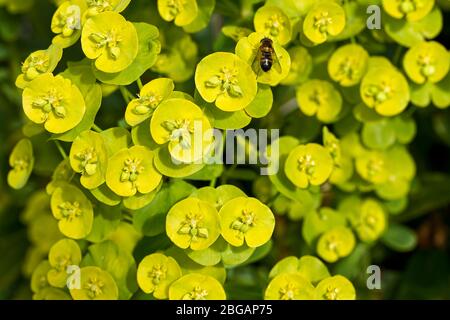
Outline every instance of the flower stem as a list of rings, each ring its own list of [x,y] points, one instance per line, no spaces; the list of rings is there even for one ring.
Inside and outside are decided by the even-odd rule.
[[[61,155],[64,159],[67,159],[67,155],[61,144],[58,140],[54,140],[56,146]]]
[[[120,86],[120,91],[122,95],[123,98],[127,104],[133,99],[133,96],[129,90],[125,87],[124,86]]]
[[[103,130],[94,123],[92,126],[92,129],[97,132],[100,133],[103,131]]]
[[[137,84],[139,88],[139,90],[142,90],[143,84],[141,79],[139,77],[137,80]]]

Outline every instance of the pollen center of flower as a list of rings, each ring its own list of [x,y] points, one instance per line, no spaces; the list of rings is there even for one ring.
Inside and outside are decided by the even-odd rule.
[[[308,175],[313,175],[315,171],[316,162],[315,161],[310,154],[308,154],[301,156],[298,160],[298,167],[299,171],[306,173]]]
[[[338,296],[340,290],[338,288],[334,288],[330,286],[327,289],[326,294],[325,292],[324,297],[328,300],[337,300]]]
[[[80,8],[75,5],[70,5],[63,11],[59,12],[57,19],[57,27],[60,31],[64,37],[69,37],[73,34],[75,30],[80,29],[81,19],[80,12]]]
[[[332,251],[338,254],[338,250],[339,242],[337,238],[333,236],[328,239],[327,240],[326,246],[329,251]]]
[[[131,182],[133,185],[134,188],[138,178],[139,174],[143,172],[145,168],[141,165],[142,160],[135,158],[127,158],[124,162],[120,179],[121,182]]]
[[[294,284],[289,283],[284,287],[279,290],[280,298],[280,300],[293,300],[295,297],[295,292],[296,288]]]
[[[309,100],[318,106],[322,105],[326,99],[326,93],[318,88],[317,88],[313,90],[313,91],[309,96]]]
[[[281,15],[277,14],[273,14],[268,20],[265,24],[265,26],[269,31],[270,35],[276,37],[285,27],[286,23],[284,19]]]
[[[58,208],[59,208],[64,219],[71,221],[76,218],[80,216],[81,216],[82,212],[79,202],[76,201],[72,202],[66,201],[59,205]]]
[[[223,67],[218,74],[213,76],[204,83],[207,88],[220,88],[222,93],[226,92],[232,97],[241,97],[243,94],[241,87],[239,85],[238,77],[237,79],[238,70],[234,69],[231,69],[227,67]]]
[[[160,282],[166,278],[167,268],[163,265],[157,264],[155,265],[154,265],[152,269],[149,273],[148,276],[151,278],[152,282],[154,285],[158,285]]]
[[[94,42],[95,48],[106,48],[108,52],[113,59],[117,59],[121,52],[119,45],[122,40],[122,38],[118,32],[113,28],[111,30],[105,33],[97,32],[91,34],[90,39]]]
[[[428,55],[420,55],[419,57],[418,64],[420,67],[420,71],[424,77],[429,77],[436,73],[436,68],[433,63],[431,57]]]
[[[423,5],[422,0],[402,0],[399,5],[399,9],[402,13],[407,14],[411,12],[418,11],[421,7],[422,9]]]
[[[324,12],[321,12],[314,17],[314,27],[320,31],[318,32],[325,33],[327,32],[328,25],[332,23],[332,19],[327,11],[322,11]]]
[[[383,160],[379,159],[372,159],[368,161],[367,166],[367,172],[369,177],[374,177],[381,172],[384,164]]]
[[[184,295],[182,299],[185,300],[205,300],[208,295],[208,291],[204,289],[203,290],[200,286],[196,286],[191,292]]]
[[[153,112],[154,110],[159,104],[162,100],[162,97],[158,95],[151,93],[142,96],[138,96],[138,103],[134,109],[133,110],[134,113],[138,115],[143,115],[147,114],[152,111]]]
[[[28,159],[24,157],[25,158],[22,158],[14,160],[13,165],[13,170],[18,171],[22,171],[27,169],[29,165],[29,163]]]
[[[180,143],[181,147],[186,150],[191,148],[191,135],[194,131],[190,121],[186,119],[181,119],[183,120],[165,121],[162,125],[169,133],[169,141],[176,142]]]
[[[76,156],[77,159],[80,160],[80,169],[83,175],[91,176],[95,174],[97,170],[97,168],[98,158],[94,148],[89,148],[79,153]]]
[[[199,240],[199,238],[208,238],[209,234],[207,228],[203,227],[202,221],[204,217],[200,214],[194,213],[187,213],[185,220],[181,223],[181,227],[178,231],[178,233],[186,235],[190,235],[192,241],[194,242]]]
[[[56,266],[55,265],[56,270],[61,271],[65,271],[67,266],[71,264],[71,256],[67,254],[58,257],[57,261]]]
[[[374,104],[376,105],[384,102],[389,99],[393,92],[391,86],[384,81],[379,85],[369,85],[366,91],[366,95],[370,97],[374,100]]]
[[[33,107],[38,108],[42,110],[42,120],[45,121],[48,119],[50,111],[58,118],[65,118],[66,114],[66,110],[64,106],[62,106],[62,102],[63,98],[61,94],[55,89],[50,89],[45,96],[37,99],[32,103]]]
[[[102,294],[102,289],[104,286],[104,282],[99,279],[95,278],[97,277],[93,277],[91,278],[90,278],[85,287],[88,291],[88,295],[91,299],[95,298],[101,294]]]
[[[247,209],[243,209],[240,217],[232,222],[231,227],[232,229],[237,230],[242,234],[245,234],[249,229],[255,225],[256,216],[253,212]]]
[[[346,78],[350,80],[356,79],[359,75],[359,73],[353,66],[355,65],[355,61],[348,57],[345,60],[340,63],[336,76],[339,80]]]
[[[31,80],[37,77],[39,74],[47,72],[49,65],[49,56],[46,54],[32,54],[24,63],[22,67],[22,71],[26,76],[27,78]]]
[[[169,0],[166,5],[169,10],[170,15],[174,18],[181,12],[184,10],[184,5],[185,7],[186,1],[184,0]]]

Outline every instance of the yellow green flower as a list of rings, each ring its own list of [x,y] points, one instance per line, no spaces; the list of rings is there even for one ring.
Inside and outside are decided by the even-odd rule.
[[[116,194],[123,197],[130,197],[136,195],[137,192],[144,194],[149,193],[158,187],[162,178],[161,174],[157,172],[153,164],[154,153],[148,148],[144,146],[134,146],[128,149],[123,149],[114,154],[109,160],[108,166],[106,172],[106,184]]]
[[[331,133],[327,127],[323,127],[323,144],[330,154],[333,160],[335,167],[340,167],[342,154],[341,149],[340,142],[333,133]]]
[[[39,124],[44,124],[45,129],[52,133],[62,133],[68,131],[78,125],[81,121],[86,111],[85,101],[79,89],[71,81],[60,76],[54,76],[48,73],[39,76],[29,83],[23,92],[22,99],[23,109],[27,117],[33,122]]]
[[[294,46],[288,50],[288,54],[291,60],[291,64],[288,75],[281,82],[281,84],[286,85],[298,85],[306,81],[310,75],[312,71],[313,67],[312,57],[306,48],[299,46]]]
[[[409,49],[405,55],[403,61],[403,66],[409,78],[415,82],[415,83],[422,84],[426,82],[436,83],[442,80],[447,74],[450,68],[450,55],[443,45],[434,41],[429,42],[421,42]]]
[[[100,13],[107,11],[113,11],[118,13],[123,11],[128,6],[131,1],[132,0],[86,0],[88,8],[85,14],[84,19],[87,19]]]
[[[32,274],[30,283],[31,285],[31,289],[34,293],[38,293],[45,288],[50,286],[47,280],[47,274],[51,267],[50,263],[46,260],[44,260],[37,265]]]
[[[257,91],[257,84],[255,75],[252,71],[250,66],[246,62],[236,55],[228,52],[217,52],[207,56],[201,60],[197,66],[195,74],[195,83],[198,91],[204,100],[210,103],[214,102],[219,109],[230,112],[244,109],[255,98]]]
[[[328,72],[331,78],[342,86],[347,87],[357,85],[361,80],[367,70],[369,57],[368,52],[361,46],[357,44],[348,44],[338,48],[332,55],[328,63]]]
[[[151,134],[155,142],[162,145],[168,143],[168,149],[172,158],[182,163],[188,164],[200,161],[211,151],[213,137],[207,134],[207,130],[211,129],[211,125],[208,119],[197,105],[190,101],[185,99],[174,98],[163,101],[154,112],[150,124],[150,128]]]
[[[16,82],[16,86],[22,89],[26,87],[28,83],[36,78],[40,75],[46,73],[51,73],[56,67],[58,63],[62,57],[62,47],[56,44],[51,44],[48,49],[44,50],[39,50],[32,53],[26,58],[22,65],[21,69],[22,73],[17,77]]]
[[[95,189],[105,182],[105,177],[108,160],[108,153],[102,136],[98,133],[91,131],[84,131],[78,135],[78,136],[73,142],[70,152],[69,158],[72,169],[76,172],[81,173],[80,183],[87,189]]]
[[[225,300],[226,296],[225,292],[220,282],[211,276],[197,273],[192,273],[183,276],[174,282],[169,289],[169,300]]]
[[[277,40],[280,45],[284,45],[288,43],[291,39],[292,29],[290,21],[287,15],[278,7],[269,5],[265,5],[257,10],[254,16],[254,27],[256,32],[264,34],[273,38]]]
[[[190,197],[175,204],[168,213],[166,219],[166,232],[171,241],[179,247],[185,249],[189,248],[193,250],[202,250],[207,248],[216,241],[220,234],[220,222],[219,215],[215,207],[211,204],[205,201],[199,200],[198,198]]]
[[[172,93],[174,89],[174,85],[172,80],[167,78],[160,78],[151,81],[142,87],[137,99],[134,99],[128,104],[125,115],[125,119],[130,126],[135,126],[141,123],[150,117],[161,102],[167,99]]]
[[[107,272],[98,267],[92,266],[88,266],[80,269],[80,289],[76,288],[70,289],[70,294],[74,300],[117,300],[119,294],[117,285],[112,276]]]
[[[382,0],[383,9],[391,16],[397,19],[405,18],[409,21],[417,21],[422,19],[430,13],[434,6],[435,0]]]
[[[158,299],[167,299],[170,285],[176,280],[182,276],[182,272],[180,267],[175,259],[171,257],[168,257],[160,253],[154,253],[145,257],[139,264],[137,272],[137,281],[140,288],[146,293],[153,293],[153,296]]]
[[[222,232],[222,236],[227,242],[236,247],[239,247],[245,244],[252,248],[261,246],[270,240],[275,226],[275,219],[271,209],[255,198],[245,197],[238,197],[229,201],[221,208],[219,213]]]
[[[82,25],[82,16],[87,8],[86,1],[84,0],[70,0],[62,3],[55,12],[52,18],[51,25],[51,29],[53,33],[58,34],[53,38],[52,42],[64,48],[66,48],[74,44],[80,38]]]
[[[68,239],[62,239],[53,245],[50,250],[48,258],[51,268],[48,272],[47,277],[49,284],[55,287],[64,288],[67,284],[67,278],[69,274],[67,271],[67,267],[73,265],[78,266],[81,261],[82,256],[81,251],[78,245],[74,240]]]
[[[338,3],[331,1],[320,1],[313,7],[308,12],[303,22],[303,31],[308,40],[315,44],[320,44],[324,42],[328,39],[328,36],[337,36],[344,30],[346,23],[345,11]]]
[[[195,20],[198,14],[198,6],[196,0],[158,0],[157,3],[160,16],[166,21],[174,21],[175,25],[180,26],[185,26],[189,24]]]
[[[9,162],[11,169],[8,174],[7,180],[9,186],[15,189],[20,189],[24,187],[28,180],[32,172],[34,164],[33,147],[31,141],[28,139],[21,139],[15,146],[9,158]]]
[[[95,60],[95,66],[98,70],[109,73],[114,73],[122,71],[130,65],[136,57],[138,52],[138,37],[136,29],[132,23],[125,20],[123,16],[117,13],[111,11],[107,11],[102,13],[98,14],[87,20],[83,28],[81,38],[82,48],[87,58]]]
[[[284,171],[289,180],[295,185],[300,188],[306,188],[310,185],[322,185],[330,176],[333,169],[333,160],[329,152],[322,145],[311,143],[304,145],[300,145],[296,147],[290,152],[286,161]]]
[[[296,89],[296,98],[300,109],[305,115],[310,116],[316,115],[319,120],[325,123],[329,123],[335,121],[341,110],[342,109],[343,101],[342,97],[338,90],[328,81],[314,79],[306,82]]]
[[[348,256],[353,250],[355,246],[355,238],[353,234],[349,228],[342,226],[337,226],[327,231],[321,235],[318,241],[317,246],[317,252],[319,256],[327,262],[332,263],[336,261],[340,258]]]
[[[237,42],[241,39],[245,37],[246,37],[252,33],[252,30],[247,28],[235,26],[233,25],[228,25],[230,26],[226,26],[222,27],[222,33],[226,36],[232,39]]]
[[[346,278],[340,275],[336,275],[322,280],[316,287],[315,292],[316,299],[321,300],[355,300],[356,296],[355,289],[352,283]]]
[[[306,279],[301,275],[297,273],[283,273],[274,277],[271,281],[266,289],[264,297],[265,300],[310,300],[314,299],[314,295],[315,293],[313,285]]]
[[[67,237],[75,239],[80,239],[85,237],[91,232],[93,221],[93,208],[91,203],[81,190],[74,186],[69,184],[65,184],[54,191],[51,198],[51,208],[53,215],[58,221],[58,226],[61,232]]]
[[[259,55],[261,43],[261,40],[267,36],[262,33],[255,32],[246,37],[240,39],[236,46],[235,51],[236,55],[245,61],[250,66],[257,78],[257,82],[273,86],[277,85],[288,76],[291,66],[291,59],[289,53],[274,39],[272,44],[274,51],[272,68],[267,72],[265,72],[261,69]]]
[[[388,177],[387,163],[390,161],[386,157],[384,153],[376,150],[363,152],[356,160],[356,169],[359,175],[364,179],[372,183],[376,184],[380,184],[386,182]]]

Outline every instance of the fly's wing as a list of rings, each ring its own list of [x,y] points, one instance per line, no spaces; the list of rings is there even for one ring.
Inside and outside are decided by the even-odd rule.
[[[251,67],[252,67],[252,69],[256,75],[258,77],[259,77],[262,70],[260,64],[261,59],[262,55],[261,50],[258,48],[255,53]]]
[[[273,49],[272,59],[273,57],[272,66],[272,67],[276,72],[280,74],[282,73],[282,69],[281,65],[279,61],[279,58],[274,48]]]

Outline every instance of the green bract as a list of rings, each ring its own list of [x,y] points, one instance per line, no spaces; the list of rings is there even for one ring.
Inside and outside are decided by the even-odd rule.
[[[227,202],[220,210],[220,223],[222,231],[222,235],[225,240],[232,245],[237,247],[241,246],[245,243],[250,247],[258,247],[270,240],[275,226],[275,220],[272,211],[266,206],[258,200],[254,198],[238,197]]]
[[[165,299],[168,297],[168,292],[170,285],[182,275],[181,270],[177,262],[174,258],[165,256],[165,255],[159,253],[155,253],[145,257],[140,263],[137,272],[137,281],[141,289],[146,293],[153,293],[154,298]]]
[[[114,300],[118,299],[118,289],[116,283],[111,275],[107,272],[98,267],[90,266],[81,268],[80,273],[80,289],[70,289],[70,294],[74,300]]]
[[[310,80],[299,86],[296,92],[297,102],[301,111],[307,116],[311,116],[315,115],[321,121],[327,123],[335,121],[342,108],[343,101],[340,94],[330,82],[321,80]]]
[[[68,237],[75,239],[80,239],[86,237],[90,232],[92,228],[93,218],[93,208],[91,203],[85,195],[76,187],[65,183],[63,186],[57,188],[53,193],[51,199],[51,208],[53,215],[58,221],[59,230]]]
[[[383,7],[386,12],[391,16],[397,19],[405,18],[409,21],[417,21],[422,19],[430,13],[433,8],[435,1],[433,0],[382,0]]]
[[[403,66],[409,78],[416,83],[421,84],[428,82],[435,83],[441,81],[447,74],[450,68],[450,55],[444,46],[437,42],[431,41],[433,42],[421,42],[409,49],[405,55],[403,61]]]
[[[308,144],[306,145],[300,145],[296,147],[290,152],[285,164],[284,171],[288,179],[296,186],[302,188],[306,188],[310,185],[319,185],[324,183],[331,175],[333,168],[333,161],[328,151],[323,147],[317,144]]]
[[[185,26],[190,24],[197,17],[198,13],[198,8],[196,0],[157,0],[158,8],[159,13],[164,20],[169,21],[174,21],[175,25],[180,26]]]
[[[166,221],[166,233],[173,243],[179,247],[184,249],[189,248],[193,250],[202,250],[207,248],[216,241],[220,234],[220,226],[219,215],[215,207],[209,203],[192,197],[181,201],[174,205],[167,214]]]
[[[32,53],[27,57],[23,63],[21,68],[22,74],[19,75],[16,80],[16,86],[22,89],[26,87],[28,83],[36,78],[40,75],[46,73],[51,73],[56,67],[58,63],[61,59],[63,54],[62,49],[59,45],[55,44],[51,44],[48,49],[44,50],[39,50]]]
[[[197,273],[192,273],[184,276],[179,279],[172,284],[169,289],[169,300],[222,300],[226,299],[225,291],[219,281],[214,278],[210,276]]]
[[[68,269],[69,266],[78,266],[81,261],[82,256],[81,251],[77,243],[73,240],[67,239],[63,239],[54,244],[50,250],[48,258],[50,264],[52,268],[48,271],[47,275],[47,279],[50,285],[61,288],[64,288],[67,284],[67,278],[69,274]]]
[[[288,17],[279,7],[273,6],[264,6],[256,11],[254,18],[254,27],[256,32],[264,34],[271,37],[275,39],[282,45],[287,44],[291,39],[292,29],[290,21]]]
[[[174,89],[174,85],[172,79],[163,78],[153,80],[142,87],[137,99],[133,99],[128,105],[125,115],[125,119],[129,125],[136,126],[150,117],[161,102],[169,97],[172,93]]]
[[[335,36],[339,34],[343,31],[346,22],[344,9],[338,4],[331,1],[317,1],[319,2],[310,9],[303,22],[303,31],[305,36],[314,44],[319,44],[325,42],[329,36]]]
[[[108,163],[108,153],[102,136],[98,133],[90,131],[84,131],[73,142],[70,152],[70,162],[72,169],[76,172],[81,173],[80,183],[87,189],[95,189],[105,182],[105,176]]]
[[[198,91],[204,100],[211,103],[214,102],[217,107],[224,111],[236,111],[244,109],[255,98],[257,91],[257,85],[256,78],[249,65],[238,56],[231,53],[221,52],[216,52],[202,59],[197,66],[195,74],[195,83]]]
[[[274,39],[272,46],[275,54],[272,54],[273,64],[272,68],[267,72],[265,72],[261,69],[259,56],[260,56],[261,39],[268,37],[268,36],[262,33],[256,33],[251,34],[247,37],[240,39],[236,46],[235,51],[240,58],[246,61],[248,65],[250,65],[259,83],[268,84],[272,86],[276,86],[284,79],[288,76],[291,65],[291,59],[289,53]]]
[[[117,13],[109,11],[98,14],[87,20],[83,28],[81,38],[82,48],[87,58],[95,60],[95,67],[101,71],[109,73],[113,73],[122,71],[130,65],[136,57],[138,52],[138,37],[136,29],[131,22],[126,21],[124,17]]]
[[[128,149],[123,149],[114,154],[109,160],[106,172],[106,184],[113,192],[122,197],[130,197],[135,196],[138,192],[141,194],[146,194],[151,192],[159,185],[162,178],[161,174],[157,172],[153,164],[154,152],[144,146],[134,146]]]
[[[79,89],[70,80],[66,79],[59,75],[54,77],[52,74],[42,74],[29,83],[23,92],[22,99],[23,109],[28,118],[33,122],[39,124],[44,124],[45,129],[52,133],[63,133],[75,127],[81,122],[86,110],[84,99]]]
[[[33,153],[33,147],[31,141],[27,139],[21,139],[15,146],[10,155],[9,160],[9,165],[11,166],[11,170],[9,171],[7,179],[8,181],[8,185],[15,189],[20,189],[24,187],[28,180],[33,170],[34,163],[35,161]]]
[[[334,52],[328,63],[328,72],[331,78],[342,86],[347,87],[356,85],[360,82],[366,71],[368,64],[369,55],[365,49],[361,46],[356,44],[349,44],[341,47]]]

